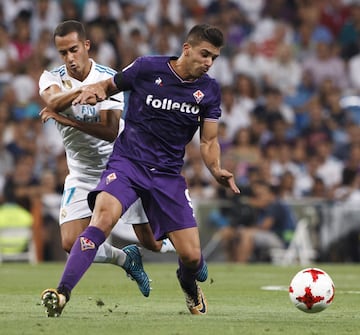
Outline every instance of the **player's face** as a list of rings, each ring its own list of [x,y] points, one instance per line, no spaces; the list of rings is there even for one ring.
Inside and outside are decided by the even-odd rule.
[[[215,47],[210,42],[203,41],[198,45],[194,46],[186,45],[184,46],[185,50],[185,54],[188,54],[188,71],[190,75],[194,78],[199,78],[209,70],[213,63],[215,59],[219,56],[220,52],[220,48]]]
[[[58,36],[55,37],[55,44],[58,51],[60,55],[66,66],[68,72],[70,76],[82,81],[85,79],[90,69],[90,64],[89,60],[88,51],[91,43],[87,40],[83,41],[78,39],[78,35],[75,31],[62,37]]]

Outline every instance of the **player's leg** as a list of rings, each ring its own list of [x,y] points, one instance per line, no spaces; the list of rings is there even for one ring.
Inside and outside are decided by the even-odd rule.
[[[176,251],[169,239],[166,239],[158,241],[154,238],[153,232],[148,222],[148,219],[142,205],[141,199],[139,198],[132,204],[119,220],[112,232],[112,234],[129,241],[139,242],[147,249],[155,252],[159,252],[163,253],[168,252],[174,252]]]
[[[92,212],[88,205],[87,196],[90,191],[97,186],[93,183],[84,183],[72,176],[68,176],[65,182],[62,203],[59,218],[62,246],[65,251],[69,253],[78,236],[88,227],[92,214]],[[117,265],[123,267],[126,261],[127,255],[122,249],[116,248],[106,241],[98,248],[94,261],[95,263],[107,263]]]
[[[89,225],[91,217],[91,214],[90,216],[85,218],[73,220],[62,223],[60,222],[61,243],[64,250],[68,253],[69,253],[76,239],[81,232]]]
[[[151,192],[149,192],[142,197],[142,201],[150,222],[152,229],[155,233],[155,239],[167,235],[173,243],[176,250],[179,256],[179,267],[177,271],[177,275],[182,289],[185,295],[186,303],[188,308],[192,314],[205,314],[207,311],[207,304],[204,296],[197,282],[207,280],[207,266],[201,253],[199,233],[194,215],[193,207],[184,177],[180,175],[165,173],[155,170],[153,172],[155,177],[151,179]]]
[[[52,289],[45,290],[42,294],[42,303],[45,305],[48,316],[52,317],[60,315],[67,301],[69,301],[71,292],[83,275],[88,269],[93,261],[100,245],[104,243],[111,230],[121,215],[122,209],[122,205],[115,197],[106,192],[102,192],[97,195],[95,206],[90,224],[79,236],[71,249],[70,254],[65,266],[62,277],[56,290]],[[137,276],[137,282],[142,291],[145,296],[149,296],[150,288],[149,280],[141,265],[137,264],[138,259],[133,258],[134,254],[137,258],[141,255],[136,254],[137,248],[136,251],[132,249],[126,250],[130,258],[128,263],[125,267],[129,266],[132,276]]]
[[[197,283],[197,281],[204,282],[207,278],[208,274],[207,265],[202,255],[200,245],[199,233],[197,227],[190,228],[174,231],[169,233],[169,236],[175,247],[179,256],[179,267],[177,271],[177,276],[186,299],[186,303],[188,308],[192,314],[207,314],[207,303],[204,295],[200,287]]]

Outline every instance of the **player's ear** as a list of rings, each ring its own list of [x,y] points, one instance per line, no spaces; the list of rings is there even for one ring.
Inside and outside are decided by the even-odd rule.
[[[189,49],[191,48],[190,44],[186,43],[184,43],[183,46],[183,52],[185,56],[188,56],[189,54]]]
[[[91,45],[90,40],[85,40],[84,43],[85,48],[88,52],[89,50]]]

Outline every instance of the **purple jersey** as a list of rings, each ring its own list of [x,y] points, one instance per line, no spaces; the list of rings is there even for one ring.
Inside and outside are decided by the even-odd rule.
[[[169,63],[171,57],[155,56],[139,58],[123,70],[122,74],[115,75],[114,82],[121,80],[121,87],[131,91],[124,130],[115,142],[112,159],[119,157],[126,157],[139,163],[165,171],[179,173],[183,165],[183,160],[186,144],[191,140],[202,121],[208,119],[216,121],[221,116],[220,101],[220,88],[216,81],[205,74],[194,82],[184,81],[174,72]]]

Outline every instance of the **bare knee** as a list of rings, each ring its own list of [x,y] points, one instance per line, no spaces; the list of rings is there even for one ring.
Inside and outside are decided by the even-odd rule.
[[[189,267],[195,267],[199,264],[201,257],[201,249],[199,248],[195,248],[191,249],[186,249],[179,252],[179,257],[182,263],[185,265]]]
[[[82,218],[84,219],[80,219],[71,221],[64,223],[60,226],[61,234],[61,239],[62,247],[65,251],[69,253],[70,252],[72,247],[80,233],[82,233],[88,225],[90,221],[90,218]]]
[[[72,247],[75,242],[76,238],[76,235],[75,237],[71,236],[65,236],[67,237],[62,237],[61,242],[62,244],[62,248],[68,253],[70,253]]]

